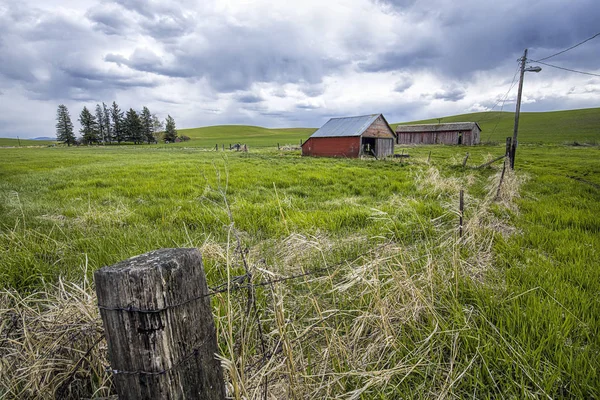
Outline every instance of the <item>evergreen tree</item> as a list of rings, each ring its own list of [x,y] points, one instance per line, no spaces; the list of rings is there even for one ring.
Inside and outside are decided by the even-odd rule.
[[[126,139],[125,136],[124,124],[124,120],[123,113],[117,104],[113,100],[112,106],[110,111],[112,122],[112,132],[113,140],[117,141],[119,144]]]
[[[164,140],[169,142],[173,142],[176,140],[177,136],[177,132],[174,119],[169,115],[166,119]]]
[[[56,132],[57,140],[61,142],[66,143],[69,147],[71,144],[75,144],[76,140],[73,130],[73,126],[68,109],[65,105],[62,104],[58,106],[57,115]]]
[[[107,143],[111,143],[113,139],[112,136],[112,130],[110,112],[108,108],[104,102],[102,104],[103,114],[102,125],[104,126],[105,136],[105,142]]]
[[[144,135],[143,131],[142,122],[139,116],[136,111],[131,108],[126,114],[125,121],[125,128],[127,140],[134,142],[134,144],[138,144],[143,143],[144,139]]]
[[[151,143],[155,141],[153,127],[153,123],[152,116],[148,108],[144,106],[141,114],[141,118],[142,130],[144,138],[147,142],[147,143]]]
[[[94,115],[84,106],[79,118],[79,121],[81,125],[80,133],[82,134],[83,143],[87,144],[96,143],[99,141],[98,134],[98,125]]]
[[[97,128],[98,138],[100,142],[104,143],[106,142],[106,138],[105,125],[103,124],[104,118],[103,111],[102,107],[98,104],[97,103],[95,110],[95,118],[97,122]]]

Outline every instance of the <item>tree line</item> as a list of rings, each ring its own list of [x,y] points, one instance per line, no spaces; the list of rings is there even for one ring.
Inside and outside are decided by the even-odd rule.
[[[131,108],[126,113],[121,110],[115,101],[109,108],[105,103],[97,104],[93,114],[85,105],[79,116],[81,139],[76,139],[73,126],[69,112],[66,106],[62,104],[58,106],[57,115],[56,132],[57,140],[68,145],[77,144],[120,144],[124,142],[131,142],[135,144],[150,143],[157,143],[159,139],[169,142],[175,142],[178,136],[174,120],[169,114],[163,124],[145,105],[140,113]]]

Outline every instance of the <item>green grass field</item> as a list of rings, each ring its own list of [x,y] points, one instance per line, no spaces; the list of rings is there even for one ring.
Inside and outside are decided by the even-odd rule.
[[[210,287],[245,271],[234,237],[239,236],[256,282],[313,270],[313,275],[257,289],[257,305],[267,347],[287,349],[262,362],[256,320],[245,318],[245,291],[212,297],[220,347],[233,397],[262,398],[260,383],[268,375],[270,395],[275,398],[541,398],[596,398],[600,396],[600,298],[600,216],[600,147],[565,145],[576,141],[598,143],[590,127],[583,136],[573,129],[565,139],[559,112],[547,128],[523,129],[516,174],[508,174],[496,199],[501,163],[480,170],[474,167],[504,152],[502,143],[471,147],[439,146],[407,147],[408,160],[302,158],[299,152],[258,147],[306,133],[303,129],[269,135],[261,128],[245,127],[242,136],[250,146],[249,153],[205,151],[204,140],[231,143],[238,127],[216,127],[193,130],[191,145],[112,146],[0,149],[0,322],[0,397],[100,397],[112,394],[104,346],[89,347],[102,335],[91,280],[93,270],[161,247],[196,247],[201,250]],[[465,189],[465,237],[458,238],[458,193]],[[537,144],[544,129],[550,143]],[[470,153],[466,168],[461,166],[466,151]],[[87,351],[87,362],[77,363]]]
[[[55,141],[38,140],[16,139],[4,138],[0,138],[0,147],[17,147],[21,146],[25,147],[34,146],[39,147],[52,145],[58,143]]]

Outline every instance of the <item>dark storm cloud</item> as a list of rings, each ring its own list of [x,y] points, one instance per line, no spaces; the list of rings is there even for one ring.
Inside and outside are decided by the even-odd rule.
[[[540,57],[562,49],[595,33],[600,15],[600,8],[595,0],[572,1],[567,6],[564,1],[547,1],[542,4],[530,3],[500,2],[493,3],[468,0],[458,5],[453,1],[438,0],[411,4],[403,1],[388,1],[384,2],[416,25],[427,25],[430,29],[411,30],[410,35],[400,34],[390,48],[359,64],[360,70],[369,72],[388,71],[406,68],[425,68],[449,77],[460,79],[469,77],[474,71],[494,69],[511,58],[517,59],[526,47],[530,49],[530,58]],[[590,66],[587,60],[574,52],[567,57],[572,64]],[[595,49],[600,50],[599,43],[590,43],[586,52],[588,60],[597,60]]]
[[[126,17],[122,10],[116,7],[105,6],[103,7],[94,7],[87,12],[86,16],[94,25],[95,29],[97,29],[108,35],[123,35],[130,31],[132,20]]]
[[[249,104],[250,103],[259,103],[265,100],[259,95],[258,95],[251,93],[241,93],[243,94],[236,95],[235,98],[238,102],[243,103]]]
[[[164,61],[157,58],[154,64],[142,63],[137,50],[130,55],[116,54],[107,54],[105,60],[127,65],[133,69],[171,77],[186,78],[206,78],[212,87],[220,92],[232,92],[238,90],[245,90],[255,82],[293,83],[302,83],[304,89],[309,95],[322,89],[317,86],[324,75],[340,64],[339,60],[333,60],[312,47],[302,31],[290,28],[289,24],[277,21],[266,20],[262,25],[256,27],[236,25],[223,20],[205,28],[201,27],[193,34],[174,42],[163,41],[166,56]]]

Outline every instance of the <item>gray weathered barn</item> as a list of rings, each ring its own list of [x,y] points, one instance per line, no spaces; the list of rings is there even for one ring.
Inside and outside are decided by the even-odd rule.
[[[397,144],[443,144],[474,145],[480,143],[480,137],[481,127],[475,122],[457,122],[455,123],[423,124],[415,125],[398,125],[396,129]]]
[[[392,155],[394,151],[395,134],[381,113],[363,116],[339,118],[332,118],[312,135],[307,141],[302,144],[302,156],[349,157],[359,157],[363,155],[373,155],[378,158]]]

